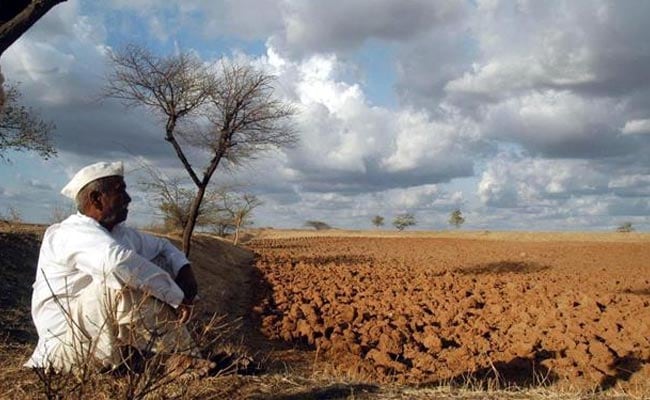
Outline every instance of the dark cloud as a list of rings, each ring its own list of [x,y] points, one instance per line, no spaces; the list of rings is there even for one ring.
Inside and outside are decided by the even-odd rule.
[[[358,0],[356,1],[322,2],[289,2],[284,10],[285,29],[273,37],[273,44],[289,54],[308,54],[320,52],[336,52],[356,49],[367,40],[374,39],[393,41],[404,41],[426,32],[439,25],[450,25],[461,18],[466,11],[465,1],[451,0],[433,2],[425,0],[417,0],[405,2],[395,2],[391,0]]]

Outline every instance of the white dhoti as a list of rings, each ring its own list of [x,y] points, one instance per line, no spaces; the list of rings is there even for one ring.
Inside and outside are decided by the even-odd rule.
[[[90,362],[102,367],[115,367],[124,362],[121,348],[130,346],[142,351],[158,353],[175,353],[199,356],[198,351],[189,333],[184,325],[178,322],[178,317],[172,307],[139,291],[126,288],[119,290],[110,289],[99,283],[92,283],[81,291],[76,299],[69,304],[61,304],[62,308],[68,310],[68,329],[51,351],[48,363],[56,370],[68,371]]]

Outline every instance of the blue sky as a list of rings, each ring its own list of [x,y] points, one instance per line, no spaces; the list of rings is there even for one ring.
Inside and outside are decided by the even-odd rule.
[[[249,62],[277,76],[278,94],[301,110],[295,120],[301,141],[298,147],[268,154],[245,168],[217,176],[219,182],[239,182],[265,202],[255,213],[256,226],[299,227],[307,220],[321,220],[340,228],[368,228],[375,213],[390,221],[397,213],[414,212],[420,229],[448,229],[448,214],[457,206],[466,214],[466,229],[611,230],[626,220],[642,231],[650,229],[650,53],[648,18],[650,3],[644,1],[416,0],[404,2],[394,0],[314,1],[294,0],[186,1],[122,0],[93,1],[69,0],[55,8],[1,57],[0,64],[7,81],[19,83],[25,102],[56,124],[55,141],[60,156],[46,162],[29,153],[8,153],[11,162],[0,165],[0,212],[14,207],[30,222],[49,222],[53,208],[70,206],[58,191],[78,168],[99,160],[125,160],[133,198],[130,222],[144,226],[157,216],[139,186],[139,164],[144,161],[170,175],[183,174],[171,148],[162,139],[162,124],[145,110],[126,110],[118,103],[97,100],[107,72],[107,52],[134,41],[162,54],[194,50],[207,64],[227,57]]]

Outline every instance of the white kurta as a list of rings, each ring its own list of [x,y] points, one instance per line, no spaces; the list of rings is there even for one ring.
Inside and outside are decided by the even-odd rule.
[[[142,291],[174,307],[178,307],[185,295],[169,274],[150,260],[163,257],[175,277],[181,267],[189,263],[184,254],[171,244],[168,240],[141,233],[120,223],[110,232],[93,219],[78,213],[60,223],[50,226],[45,233],[41,247],[32,297],[32,315],[39,337],[39,342],[32,356],[25,365],[29,367],[47,367],[49,356],[69,327],[62,308],[73,303],[81,291],[93,282],[102,284],[111,289],[119,290],[126,287]]]

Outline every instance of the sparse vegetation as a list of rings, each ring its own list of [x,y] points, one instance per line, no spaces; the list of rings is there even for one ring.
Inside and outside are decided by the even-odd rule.
[[[317,230],[327,230],[332,229],[330,225],[324,222],[315,220],[308,220],[310,221],[306,221],[304,225],[307,227],[315,228],[313,229]]]
[[[253,210],[264,203],[253,194],[245,193],[240,195],[227,194],[223,196],[223,207],[234,229],[234,235],[233,244],[237,245],[239,241],[241,229],[247,225],[252,224],[251,217]]]
[[[384,225],[384,217],[379,215],[375,215],[372,219],[371,221],[374,226],[378,228]]]
[[[396,216],[393,221],[393,226],[400,231],[403,231],[405,228],[416,225],[416,221],[415,216],[411,213],[404,213]]]
[[[465,218],[464,218],[460,209],[456,209],[451,212],[449,220],[449,223],[457,229],[465,222]]]
[[[236,185],[224,186],[208,189],[200,206],[196,226],[210,229],[223,238],[230,233],[234,234],[234,245],[239,242],[241,229],[245,226],[252,224],[251,216],[254,209],[262,205],[261,200],[249,193],[239,193]],[[148,165],[142,165],[147,172],[147,177],[139,183],[151,196],[153,205],[160,210],[163,218],[164,232],[182,232],[188,223],[192,205],[195,195],[194,191],[184,185],[182,179],[166,177]]]
[[[11,205],[6,208],[6,212],[0,213],[0,220],[2,220],[10,226],[21,224],[23,222],[23,218],[21,213],[19,209]]]
[[[619,232],[623,233],[627,233],[631,232],[635,230],[632,223],[628,221],[629,222],[624,222],[616,228],[616,231]]]
[[[56,151],[51,142],[51,132],[55,126],[51,123],[42,121],[34,110],[20,103],[20,94],[16,87],[10,86],[4,90],[4,104],[0,111],[0,160],[5,159],[4,153],[9,150],[14,151],[32,151],[38,153],[44,160],[56,155]]]
[[[167,177],[149,165],[142,165],[148,175],[140,181],[140,185],[146,192],[152,205],[159,210],[163,220],[163,227],[165,232],[182,232],[188,224],[190,211],[196,192],[186,185],[183,179],[179,177]],[[220,219],[220,214],[223,210],[220,205],[220,197],[231,188],[221,187],[214,189],[208,189],[205,194],[197,216],[196,226],[203,227],[215,225]]]
[[[140,350],[126,346],[121,353],[121,364],[114,372],[101,374],[97,365],[90,354],[77,354],[78,366],[73,372],[55,372],[51,369],[33,369],[40,384],[41,392],[49,399],[60,399],[77,398],[82,399],[102,393],[111,398],[128,399],[169,398],[170,394],[176,392],[175,398],[186,398],[189,394],[187,382],[195,378],[195,372],[185,356],[154,353],[152,350],[156,341],[160,340],[164,332],[160,331],[152,331],[144,350]],[[191,330],[198,346],[206,358],[219,361],[214,375],[230,374],[246,370],[253,359],[241,351],[225,344],[233,333],[233,324],[226,322],[224,316],[214,318],[192,324]]]

